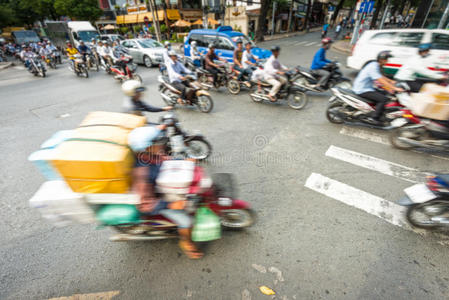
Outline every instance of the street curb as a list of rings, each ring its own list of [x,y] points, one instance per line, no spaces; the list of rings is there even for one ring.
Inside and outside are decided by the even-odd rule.
[[[337,42],[332,45],[332,49],[342,53],[350,55],[352,51],[345,46],[343,45],[347,43],[343,41],[338,41],[340,42]]]
[[[321,31],[321,28],[312,28],[314,29],[310,29],[307,33],[307,31],[302,31],[290,33],[274,35],[275,36],[264,36],[264,42],[276,40],[285,38],[298,36],[313,32]]]
[[[3,70],[8,68],[15,65],[14,64],[13,62],[7,62],[4,64],[0,64],[0,70]]]

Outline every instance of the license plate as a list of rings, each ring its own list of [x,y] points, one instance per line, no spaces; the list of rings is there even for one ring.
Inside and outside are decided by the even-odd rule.
[[[221,206],[231,206],[232,204],[232,199],[228,198],[219,198],[218,200],[218,204]]]
[[[403,190],[413,203],[423,203],[431,200],[437,198],[437,196],[424,184],[417,184],[405,189]]]
[[[404,118],[399,118],[397,119],[396,119],[391,122],[391,126],[394,127],[400,127],[408,123],[408,121]]]

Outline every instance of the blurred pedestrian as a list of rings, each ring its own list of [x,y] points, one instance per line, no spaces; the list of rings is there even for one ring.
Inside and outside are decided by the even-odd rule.
[[[326,37],[329,25],[327,22],[323,25],[322,36],[322,38]]]
[[[341,24],[338,24],[335,29],[335,38],[333,39],[337,40],[340,34],[342,28]]]

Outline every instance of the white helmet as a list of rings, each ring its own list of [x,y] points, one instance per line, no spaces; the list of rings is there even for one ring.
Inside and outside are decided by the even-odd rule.
[[[142,83],[136,80],[127,80],[129,81],[125,81],[122,85],[122,91],[123,91],[125,95],[132,97],[136,95],[136,93],[141,92],[142,92],[146,89],[145,88],[142,84]]]
[[[171,46],[171,43],[169,41],[165,41],[164,44],[165,47],[170,46]]]
[[[191,46],[195,47],[196,45],[197,47],[197,42],[196,41],[192,41],[191,44]]]

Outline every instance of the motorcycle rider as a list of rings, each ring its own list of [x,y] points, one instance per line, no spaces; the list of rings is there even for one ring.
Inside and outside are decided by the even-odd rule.
[[[447,78],[447,76],[437,73],[428,69],[429,62],[428,58],[430,54],[431,44],[429,43],[419,45],[418,50],[418,55],[417,55],[406,60],[406,61],[396,74],[395,73],[394,79],[405,82],[410,87],[410,91],[414,93],[418,93],[424,83],[418,80],[417,75],[421,75],[424,77],[439,80]]]
[[[139,158],[132,172],[133,183],[132,190],[140,196],[140,203],[138,207],[140,212],[150,216],[161,215],[170,220],[177,225],[180,240],[179,245],[182,251],[191,259],[198,259],[204,255],[191,240],[191,230],[193,223],[188,213],[184,210],[185,204],[184,200],[172,202],[166,202],[159,198],[155,190],[156,180],[163,161],[171,159],[165,152],[166,139],[162,136],[162,132],[167,126],[163,124],[156,126],[147,126],[134,129],[128,136],[128,141],[130,146]]]
[[[219,60],[225,62],[226,60],[222,58],[221,58],[215,54],[215,43],[210,43],[208,49],[209,47],[209,49],[205,57],[205,69],[213,75],[213,81],[215,86],[217,87],[217,82],[218,74],[222,72],[220,70],[219,65],[218,65],[214,63],[215,60]]]
[[[182,64],[178,60],[176,52],[170,50],[169,54],[170,60],[167,65],[168,76],[171,85],[181,92],[180,98],[176,101],[180,104],[183,104],[185,98],[186,99],[190,97],[186,97],[186,90],[189,85],[185,76],[189,74],[194,74],[189,70]]]
[[[252,75],[253,70],[257,67],[256,62],[260,60],[257,58],[251,53],[252,45],[249,41],[245,45],[245,51],[243,52],[242,61],[242,66],[246,69],[248,69],[251,73]]]
[[[101,55],[105,61],[106,62],[111,66],[114,65],[114,62],[112,57],[113,53],[111,46],[111,42],[105,42],[102,48],[101,49]]]
[[[79,54],[78,50],[72,46],[72,45],[69,41],[67,44],[66,52],[71,62],[73,69],[76,70],[78,69],[78,62],[77,64],[76,59],[75,55]]]
[[[163,56],[164,64],[166,65],[170,62],[169,51],[171,51],[171,43],[169,41],[165,41],[164,45],[165,51],[164,49]]]
[[[395,86],[395,81],[386,77],[381,73],[381,69],[388,61],[388,59],[392,57],[391,51],[381,51],[377,56],[377,60],[367,63],[358,74],[353,83],[353,92],[363,98],[367,99],[376,103],[375,111],[371,116],[367,118],[367,121],[375,125],[382,125],[380,118],[384,111],[384,106],[389,100],[385,93],[380,91],[375,90],[374,85],[380,85],[385,90],[390,93],[399,92],[403,92],[404,90]]]
[[[331,38],[325,38],[321,40],[322,46],[315,54],[310,68],[313,74],[321,77],[320,78],[315,86],[311,86],[321,91],[327,82],[331,74],[330,72],[324,69],[327,66],[333,62],[327,59],[326,58],[326,52],[330,47],[333,42]]]
[[[123,108],[124,112],[138,115],[142,115],[142,112],[159,112],[172,110],[173,108],[172,106],[168,106],[160,108],[149,105],[142,101],[143,93],[146,89],[140,81],[134,80],[127,80],[122,85],[122,90],[127,97],[125,99],[123,103]]]
[[[237,80],[241,82],[246,74],[247,78],[250,78],[251,73],[248,69],[243,67],[242,63],[243,49],[243,42],[240,38],[236,41],[237,47],[234,52],[233,61],[234,64],[233,67],[235,70],[239,71],[239,74]],[[250,88],[250,83],[247,81],[245,81],[245,85]]]
[[[283,84],[284,84],[288,81],[282,76],[289,69],[280,63],[278,59],[280,52],[281,48],[278,46],[274,46],[271,48],[272,54],[265,64],[264,67],[264,79],[273,87],[268,95],[271,102],[276,102],[276,95],[279,91]]]
[[[194,65],[198,67],[201,67],[201,54],[198,50],[197,47],[197,43],[196,41],[192,41],[191,44],[190,52],[190,56],[192,60]]]
[[[25,52],[22,54],[25,66],[26,67],[27,67],[30,72],[31,70],[31,62],[29,62],[37,56],[36,53],[33,52],[30,46],[28,46],[25,48]]]
[[[85,62],[87,61],[86,57],[90,52],[90,48],[86,45],[85,45],[84,41],[80,41],[80,43],[77,49],[80,54],[82,55],[84,63]]]
[[[46,61],[47,57],[51,55],[52,53],[52,52],[49,48],[45,42],[42,46],[41,50],[40,50],[39,54],[42,58],[42,59]]]
[[[113,44],[113,59],[116,65],[122,68],[122,70],[126,77],[127,74],[126,67],[126,65],[127,64],[122,58],[122,57],[128,55],[128,51],[123,47],[116,41],[114,41]]]

